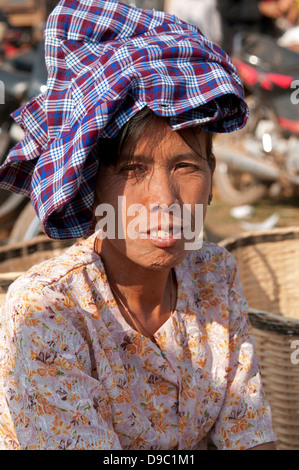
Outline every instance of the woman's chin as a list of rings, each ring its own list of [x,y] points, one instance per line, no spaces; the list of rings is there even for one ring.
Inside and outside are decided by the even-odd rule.
[[[184,248],[184,241],[176,239],[164,239],[153,237],[155,238],[149,238],[145,240],[140,240],[139,248],[136,242],[134,251],[136,255],[136,263],[150,269],[168,269],[176,266],[183,261],[188,253]],[[131,257],[128,250],[127,256]]]

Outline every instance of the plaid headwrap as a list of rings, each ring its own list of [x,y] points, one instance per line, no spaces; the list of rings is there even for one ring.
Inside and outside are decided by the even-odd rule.
[[[94,191],[101,153],[99,147],[95,152],[95,145],[100,137],[114,137],[127,121],[146,105],[158,115],[171,117],[170,123],[173,129],[197,125],[214,132],[228,132],[242,128],[247,120],[248,109],[243,98],[243,88],[235,69],[228,57],[220,48],[206,39],[196,27],[186,24],[175,17],[158,11],[136,9],[114,0],[62,0],[49,16],[45,31],[45,54],[48,73],[47,90],[12,115],[25,131],[25,138],[12,149],[0,170],[0,187],[30,196],[47,236],[53,238],[80,238],[90,227],[93,217]]]

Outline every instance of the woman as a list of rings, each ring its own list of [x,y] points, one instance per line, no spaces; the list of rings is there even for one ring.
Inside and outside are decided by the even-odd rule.
[[[27,131],[25,140],[13,149],[0,173],[2,187],[30,194],[47,234],[55,238],[81,237],[97,221],[96,233],[73,246],[60,257],[34,267],[11,286],[1,313],[2,369],[1,434],[2,448],[41,449],[141,449],[146,450],[205,449],[210,436],[218,449],[274,448],[269,406],[263,394],[246,308],[234,260],[225,250],[207,242],[197,249],[200,239],[198,218],[204,217],[212,195],[212,179],[215,163],[211,145],[211,131],[232,131],[244,126],[247,116],[241,84],[227,56],[203,37],[197,29],[163,13],[137,10],[114,1],[83,1],[60,3],[50,16],[46,30],[46,57],[49,73],[47,94],[34,100],[15,115]]]

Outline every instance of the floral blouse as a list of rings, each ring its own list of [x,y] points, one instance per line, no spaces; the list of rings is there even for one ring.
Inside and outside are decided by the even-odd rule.
[[[175,268],[178,284],[177,309],[155,334],[156,344],[129,326],[121,314],[111,292],[100,256],[94,250],[95,234],[88,239],[75,244],[59,257],[33,267],[10,287],[7,298],[0,311],[0,449],[36,449],[187,450],[206,449],[208,437],[218,449],[244,449],[275,440],[271,423],[271,413],[262,389],[257,360],[254,352],[252,332],[246,314],[247,305],[242,292],[234,259],[226,250],[211,243],[205,243],[200,251],[190,252],[184,262]]]

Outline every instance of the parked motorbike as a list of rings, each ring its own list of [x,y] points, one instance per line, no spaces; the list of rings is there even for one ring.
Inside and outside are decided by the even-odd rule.
[[[47,73],[44,58],[44,46],[42,41],[37,48],[33,48],[13,58],[1,65],[0,72],[0,81],[4,86],[4,103],[0,105],[1,109],[0,120],[0,164],[3,163],[11,148],[20,141],[24,134],[21,128],[14,121],[11,117],[11,113],[31,99],[42,92],[47,80]],[[12,228],[20,213],[28,203],[28,198],[22,195],[13,193],[0,189],[0,225],[1,229],[7,228],[8,232]],[[10,237],[11,242],[22,241],[20,237]],[[31,210],[33,219],[35,216]]]
[[[233,61],[243,82],[246,93],[246,98],[250,111],[250,116],[247,124],[244,129],[230,135],[222,135],[215,139],[214,147],[218,162],[215,174],[215,187],[221,199],[231,205],[253,204],[263,197],[268,197],[282,195],[290,197],[299,192],[299,53],[278,46],[275,40],[265,35],[240,33],[236,36],[232,56]]]

